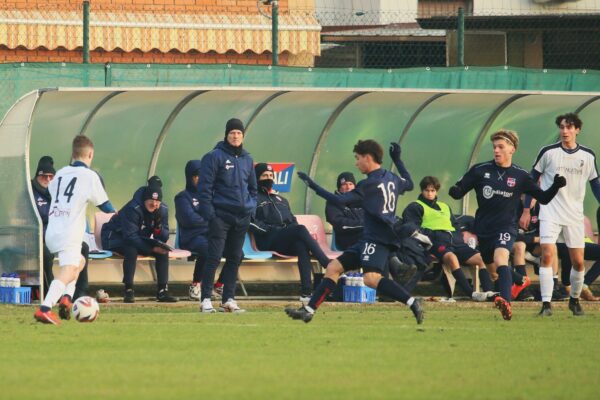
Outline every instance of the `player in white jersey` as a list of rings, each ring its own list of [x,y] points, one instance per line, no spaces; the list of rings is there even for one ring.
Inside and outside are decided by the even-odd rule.
[[[36,320],[43,323],[59,324],[61,320],[50,310],[60,299],[59,310],[59,316],[63,319],[69,319],[72,305],[72,298],[78,276],[84,266],[85,260],[81,254],[81,249],[86,223],[85,216],[88,201],[106,212],[114,212],[114,208],[109,201],[100,178],[97,173],[89,168],[94,156],[94,147],[92,141],[84,135],[77,135],[73,141],[72,146],[72,163],[58,171],[49,186],[49,191],[52,197],[48,220],[48,225],[45,237],[47,246],[51,252],[58,253],[58,258],[61,269],[59,275],[51,283],[45,298],[40,307],[33,316]]]
[[[566,177],[567,185],[561,189],[550,203],[540,206],[540,239],[542,254],[539,276],[542,302],[541,316],[552,316],[551,300],[554,282],[552,267],[557,259],[556,241],[565,242],[573,265],[571,272],[571,289],[569,303],[569,309],[577,316],[584,314],[579,301],[584,279],[584,200],[587,181],[589,181],[596,199],[600,202],[600,183],[596,166],[595,154],[592,150],[577,143],[577,137],[582,127],[582,122],[576,114],[570,113],[557,117],[555,122],[559,129],[560,142],[541,148],[533,167],[532,174],[534,178],[541,178],[540,187],[545,188],[550,187],[555,173]],[[525,228],[529,225],[529,205],[526,200],[525,208],[519,224]]]

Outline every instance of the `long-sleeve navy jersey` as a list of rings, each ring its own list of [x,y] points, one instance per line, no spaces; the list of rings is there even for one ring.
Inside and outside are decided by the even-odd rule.
[[[410,177],[401,177],[387,170],[381,168],[368,173],[367,178],[358,182],[355,189],[349,192],[333,194],[312,182],[311,184],[316,193],[327,200],[342,206],[346,205],[361,206],[364,211],[364,226],[362,240],[384,244],[392,245],[398,242],[397,236],[394,232],[393,226],[396,221],[395,211],[398,197],[413,186]]]
[[[516,233],[517,229],[519,204],[523,193],[529,194],[543,204],[549,203],[559,189],[553,185],[546,192],[540,188],[527,171],[514,164],[506,168],[498,166],[494,160],[474,165],[455,185],[450,191],[450,195],[457,200],[461,198],[473,188],[476,193],[478,207],[475,217],[475,234],[484,236],[503,231],[510,231]]]

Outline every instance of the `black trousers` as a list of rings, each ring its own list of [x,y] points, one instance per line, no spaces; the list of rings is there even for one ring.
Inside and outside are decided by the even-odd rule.
[[[195,237],[190,241],[184,245],[181,246],[181,248],[189,251],[195,254],[196,258],[194,270],[193,275],[193,282],[201,282],[203,270],[207,260],[208,244],[207,240],[203,237],[199,236],[200,237]]]
[[[155,266],[157,277],[158,290],[166,288],[168,281],[169,261],[168,254],[159,254],[155,253],[145,254],[141,252],[134,246],[122,246],[111,250],[116,252],[124,256],[123,265],[123,281],[126,289],[132,289],[134,284],[134,278],[137,262],[138,255],[151,256],[155,258]]]
[[[76,283],[76,288],[73,299],[77,299],[79,297],[87,295],[88,287],[88,271],[89,251],[89,247],[86,242],[82,242],[81,254],[85,257],[85,264],[83,269],[80,273]],[[52,268],[54,259],[54,255],[50,251],[44,243],[43,248],[43,283],[44,293],[46,293],[54,277]]]
[[[222,256],[226,259],[221,275],[223,284],[223,302],[234,298],[238,271],[243,255],[243,245],[250,221],[250,217],[240,218],[232,218],[226,221],[218,216],[214,216],[209,223],[208,248],[206,264],[202,274],[201,296],[203,300],[211,297],[214,285],[214,277]]]
[[[312,291],[312,286],[311,279],[312,273],[311,254],[316,258],[321,266],[326,267],[330,260],[323,251],[304,225],[291,225],[284,228],[272,230],[264,235],[255,235],[257,246],[260,250],[274,251],[288,255],[293,255],[298,257],[298,265],[300,276],[302,294],[310,294]]]
[[[567,286],[570,285],[570,273],[572,268],[572,264],[567,246],[563,243],[557,243],[557,252],[561,265],[561,280],[563,284]],[[594,243],[586,243],[584,250],[584,260],[589,261],[596,261],[588,271],[588,273],[594,269],[595,270],[594,266],[600,261],[600,246]],[[591,279],[586,279],[586,285],[594,281],[595,277],[588,283]],[[588,274],[586,272],[586,278]]]

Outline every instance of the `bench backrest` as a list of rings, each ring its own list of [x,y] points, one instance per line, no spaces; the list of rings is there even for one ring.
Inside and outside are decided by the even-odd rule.
[[[116,213],[110,213],[96,212],[94,216],[94,235],[97,246],[100,249],[102,249],[101,232],[102,227],[105,223],[109,221],[110,219]]]
[[[306,226],[309,232],[317,242],[326,255],[331,258],[335,258],[342,253],[338,251],[332,251],[327,239],[323,222],[321,218],[317,215],[296,215],[296,218],[299,224]]]

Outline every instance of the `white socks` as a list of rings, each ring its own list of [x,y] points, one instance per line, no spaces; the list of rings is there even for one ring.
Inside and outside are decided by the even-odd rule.
[[[44,300],[41,305],[51,308],[57,303],[65,291],[65,286],[63,282],[55,278],[51,283],[51,284]]]
[[[66,285],[65,291],[64,295],[69,295],[73,300],[73,296],[76,289],[76,280],[73,280],[73,281]]]
[[[411,307],[414,302],[415,302],[415,298],[414,297],[410,297],[407,302],[406,305],[409,307]]]
[[[553,278],[553,272],[551,267],[540,266],[539,270],[539,274],[541,297],[543,302],[550,302],[552,298],[553,286],[554,285]]]
[[[571,290],[570,296],[574,298],[579,298],[583,287],[584,277],[585,271],[576,271],[573,267],[570,274]]]

